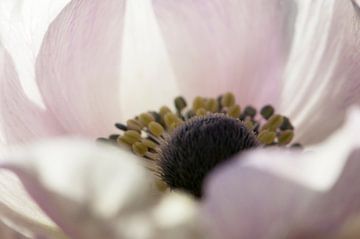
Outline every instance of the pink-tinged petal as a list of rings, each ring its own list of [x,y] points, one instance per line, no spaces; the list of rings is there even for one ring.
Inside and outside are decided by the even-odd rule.
[[[153,0],[154,8],[167,46],[169,55],[182,93],[187,96],[192,97],[197,95],[216,96],[227,91],[235,92],[240,104],[250,104],[258,106],[267,103],[277,103],[280,91],[280,81],[290,39],[288,24],[292,25],[291,17],[293,10],[291,1],[267,0],[237,1],[225,0],[195,1]]]
[[[318,235],[322,235],[322,238],[330,238],[330,235],[334,235],[343,230],[347,223],[348,223],[360,216],[360,204],[359,200],[360,190],[357,186],[360,182],[360,178],[358,173],[360,169],[360,148],[352,152],[342,173],[335,185],[328,191],[320,195],[310,204],[308,209],[303,211],[299,215],[300,218],[293,228],[289,238],[313,238]],[[347,238],[359,238],[360,234],[358,230],[351,233],[353,237],[344,237]]]
[[[307,205],[318,193],[292,181],[285,180],[281,177],[249,167],[244,167],[241,161],[236,161],[224,167],[217,171],[211,176],[205,197],[204,209],[204,216],[208,221],[210,229],[216,238],[238,239],[236,238],[251,239],[255,238],[262,239],[275,238],[281,233],[285,233],[288,229],[290,224],[294,222],[298,213],[305,209]]]
[[[57,118],[61,126],[70,134],[79,134],[85,136],[95,137],[111,133],[114,122],[119,119],[120,109],[118,100],[119,96],[119,78],[124,9],[124,1],[114,0],[95,1],[89,0],[73,0],[61,13],[50,26],[38,57],[36,70],[38,84],[46,106]]]
[[[297,139],[307,145],[319,142],[324,139],[340,126],[344,121],[346,111],[349,106],[360,104],[360,30],[360,21],[358,7],[355,3],[359,1],[341,0],[299,1],[293,42],[284,79],[281,110],[289,116],[297,127]]]
[[[359,156],[360,142],[357,137],[360,133],[360,109],[354,109],[349,115],[347,122],[343,127],[325,142],[308,152],[277,150],[260,150],[241,155],[232,162],[218,169],[209,176],[204,206],[204,216],[208,217],[210,227],[219,238],[262,238],[271,239],[280,238],[285,235],[288,239],[309,238],[329,238],[337,233],[348,220],[360,215],[360,205],[358,201],[359,190],[356,184],[360,179],[357,173],[360,166]]]
[[[8,153],[6,157],[0,162],[0,167],[14,172],[20,179],[29,193],[38,204],[57,225],[61,227],[68,236],[73,239],[97,239],[101,238],[114,239],[122,238],[141,239],[147,238],[152,239],[197,239],[204,238],[203,230],[198,215],[198,203],[191,197],[181,193],[160,194],[154,188],[154,179],[140,162],[139,158],[127,150],[111,147],[107,145],[97,145],[93,142],[70,139],[59,139],[53,141],[43,142]]]
[[[9,144],[14,143],[22,143],[37,139],[61,134],[63,132],[50,112],[47,111],[39,107],[26,96],[24,91],[20,84],[18,76],[11,58],[5,50],[0,46],[0,127],[0,132],[2,140]]]
[[[19,75],[20,84],[24,87],[24,94],[39,105],[43,105],[35,79],[35,60],[39,50],[43,38],[50,23],[60,11],[70,0],[39,0],[35,2],[26,0],[2,0],[0,3],[0,37],[5,49],[7,49],[14,61],[16,69]]]
[[[102,145],[97,145],[93,142],[89,143],[77,140],[57,140],[53,142],[43,142],[25,149],[24,153],[18,152],[2,163],[2,167],[9,169],[17,174],[27,190],[36,202],[57,225],[61,227],[70,238],[82,239],[101,238],[120,238],[122,231],[117,231],[117,225],[128,216],[145,209],[159,197],[153,193],[153,182],[151,176],[140,164],[136,156],[129,152]]]
[[[23,234],[13,229],[0,220],[0,238],[5,239],[32,239],[30,238],[37,239],[34,237],[30,237],[26,236]],[[45,237],[44,239],[46,239]]]
[[[4,220],[9,224],[14,226],[18,230],[27,234],[32,233],[39,235],[46,235],[52,238],[64,238],[64,234],[42,211],[26,192],[20,181],[13,173],[2,170],[0,172],[0,220]]]
[[[120,103],[121,105],[122,119],[127,119],[142,112],[150,110],[155,110],[164,105],[172,104],[173,99],[180,94],[176,79],[167,52],[166,47],[159,28],[152,6],[152,0],[143,0],[141,1],[127,1],[126,5],[124,33],[122,57],[121,72]]]

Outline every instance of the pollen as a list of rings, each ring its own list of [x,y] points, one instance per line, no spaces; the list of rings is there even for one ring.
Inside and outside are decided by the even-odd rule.
[[[243,108],[237,104],[234,94],[228,92],[216,98],[195,97],[190,107],[184,97],[176,97],[174,101],[174,110],[166,106],[161,107],[158,111],[151,111],[142,113],[126,122],[126,124],[116,123],[115,127],[121,132],[111,135],[107,138],[99,138],[99,140],[117,145],[122,144],[128,145],[131,151],[145,161],[145,165],[152,171],[157,178],[161,189],[180,190],[193,194],[196,198],[201,198],[203,194],[202,188],[207,175],[219,165],[248,150],[260,147],[285,147],[302,148],[300,143],[291,144],[294,137],[294,128],[288,117],[283,116],[275,111],[274,106],[266,105],[259,110],[252,106],[247,106]]]

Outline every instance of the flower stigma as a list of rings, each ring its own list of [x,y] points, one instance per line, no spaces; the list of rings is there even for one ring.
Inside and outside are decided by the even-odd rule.
[[[242,110],[236,102],[234,94],[227,93],[215,98],[195,97],[190,108],[183,97],[178,97],[174,100],[175,112],[165,105],[157,111],[151,111],[143,113],[127,121],[126,124],[116,123],[116,127],[122,133],[111,135],[107,138],[101,138],[97,140],[119,145],[128,145],[130,150],[143,159],[148,167],[160,181],[163,189],[182,190],[192,194],[198,198],[202,198],[202,186],[207,175],[216,167],[234,156],[247,150],[259,147],[273,147],[271,146],[301,148],[300,144],[290,144],[294,136],[294,128],[287,117],[275,113],[275,109],[270,105],[266,105],[260,109],[259,116],[255,107],[247,106]]]

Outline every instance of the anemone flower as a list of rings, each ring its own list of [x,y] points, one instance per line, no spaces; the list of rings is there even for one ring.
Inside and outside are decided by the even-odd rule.
[[[2,87],[1,114],[2,138],[9,144],[27,143],[44,138],[62,135],[78,135],[93,139],[113,133],[112,125],[142,112],[156,109],[178,95],[197,99],[195,96],[214,97],[224,92],[232,91],[241,105],[251,105],[256,108],[271,105],[292,120],[296,130],[296,140],[308,147],[324,141],[343,124],[348,106],[359,104],[359,1],[327,0],[296,0],[208,1],[204,2],[184,1],[132,1],[110,0],[104,1],[72,0],[52,22],[48,29],[36,58],[34,81],[28,80],[36,87],[37,98],[23,88],[24,82],[19,72],[19,65],[9,43],[3,43],[9,53],[2,49],[3,61],[0,78]],[[354,113],[345,129],[313,149],[316,153],[305,154],[283,150],[268,151],[256,150],[252,153],[239,155],[241,160],[233,160],[210,175],[203,200],[204,215],[210,215],[208,222],[214,236],[221,238],[300,238],[357,236],[351,232],[358,224],[355,199],[357,191],[346,183],[356,176],[347,174],[357,156],[351,153],[358,145],[356,138],[347,133],[359,131],[355,126],[359,120]],[[16,177],[5,175],[13,182],[4,181],[1,199],[6,226],[28,228],[37,237],[55,235],[60,238],[54,222],[71,238],[125,237],[137,230],[133,222],[143,222],[139,235],[159,235],[151,232],[166,232],[164,238],[180,228],[186,233],[194,233],[184,219],[173,227],[162,227],[160,222],[153,219],[157,209],[147,204],[149,200],[134,202],[132,194],[144,198],[148,187],[131,188],[138,183],[128,175],[122,160],[111,170],[113,163],[104,164],[87,156],[91,154],[114,159],[100,149],[59,142],[59,148],[44,145],[25,150],[23,154],[10,156],[2,162],[2,167],[14,171],[37,204],[23,194]],[[130,188],[117,191],[113,184],[118,180],[114,169],[118,169],[125,186]],[[107,186],[119,193],[113,196],[106,190],[97,190]],[[122,148],[119,158],[133,158]],[[60,158],[74,159],[75,164],[57,159],[57,152]],[[328,172],[321,178],[322,173],[321,166]],[[127,204],[126,211],[122,210],[121,203]],[[336,209],[333,215],[329,213],[329,208]],[[345,200],[346,207],[336,200]],[[50,155],[54,162],[46,162]],[[120,201],[122,195],[130,196]],[[265,200],[268,194],[274,197]]]

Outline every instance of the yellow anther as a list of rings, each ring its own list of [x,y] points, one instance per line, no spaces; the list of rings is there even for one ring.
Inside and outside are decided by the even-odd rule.
[[[149,113],[142,113],[141,115],[140,113],[139,119],[141,123],[145,126],[149,126],[147,125],[153,121],[155,121],[154,117]]]
[[[141,137],[141,136],[138,131],[133,130],[129,130],[125,132],[124,135],[121,136],[117,139],[120,140],[126,143],[131,145],[139,141],[140,141]]]
[[[276,131],[276,129],[280,127],[282,124],[284,120],[283,116],[279,115],[272,115],[269,120],[266,122],[262,128],[262,130]]]
[[[204,108],[200,108],[196,111],[196,115],[199,116],[205,116],[207,112]]]
[[[180,121],[181,121],[176,115],[170,112],[166,114],[164,118],[165,124],[169,127],[174,123]]]
[[[168,188],[167,184],[162,180],[158,179],[156,180],[155,181],[155,185],[157,189],[161,192],[165,192]]]
[[[241,111],[240,106],[238,105],[233,105],[229,107],[228,110],[227,114],[231,117],[238,118],[240,117]]]
[[[229,107],[235,104],[235,98],[234,94],[233,94],[229,92],[225,94],[224,94],[221,99],[221,105],[224,107]]]
[[[127,126],[129,130],[132,130],[141,131],[143,127],[140,122],[137,121],[133,119],[131,119],[127,121]]]
[[[287,130],[280,132],[280,133],[278,137],[278,144],[281,145],[286,145],[290,143],[294,137],[294,132],[291,130]]]
[[[193,102],[192,107],[192,108],[195,112],[199,109],[201,108],[205,108],[205,102],[204,98],[200,97],[196,97]]]
[[[244,122],[243,122],[246,128],[250,130],[252,130],[254,128],[254,124],[251,119],[250,117],[247,117]]]
[[[174,122],[170,125],[169,130],[171,134],[174,130],[175,129],[184,123],[180,121],[175,121],[177,122]]]
[[[176,109],[177,109],[177,111],[181,112],[187,105],[187,104],[184,98],[180,96],[178,97],[174,100]]]
[[[274,141],[276,137],[276,133],[272,131],[264,130],[265,131],[261,131],[260,133],[257,137],[258,141],[263,144],[268,145],[274,142]]]
[[[158,123],[154,121],[149,123],[148,127],[151,133],[157,137],[161,136],[164,132],[164,128]]]
[[[132,147],[134,153],[140,156],[144,156],[148,151],[147,145],[146,147],[144,144],[143,144],[139,142],[137,142],[133,144]]]
[[[154,142],[152,140],[146,139],[142,139],[141,142],[147,147],[151,149],[156,149],[158,145]]]
[[[164,118],[167,113],[171,113],[172,111],[167,106],[163,106],[161,107],[159,112],[162,118]]]
[[[212,99],[208,99],[205,104],[205,108],[206,110],[211,112],[213,113],[217,112],[219,108],[218,103],[219,102],[215,99],[211,98]]]

